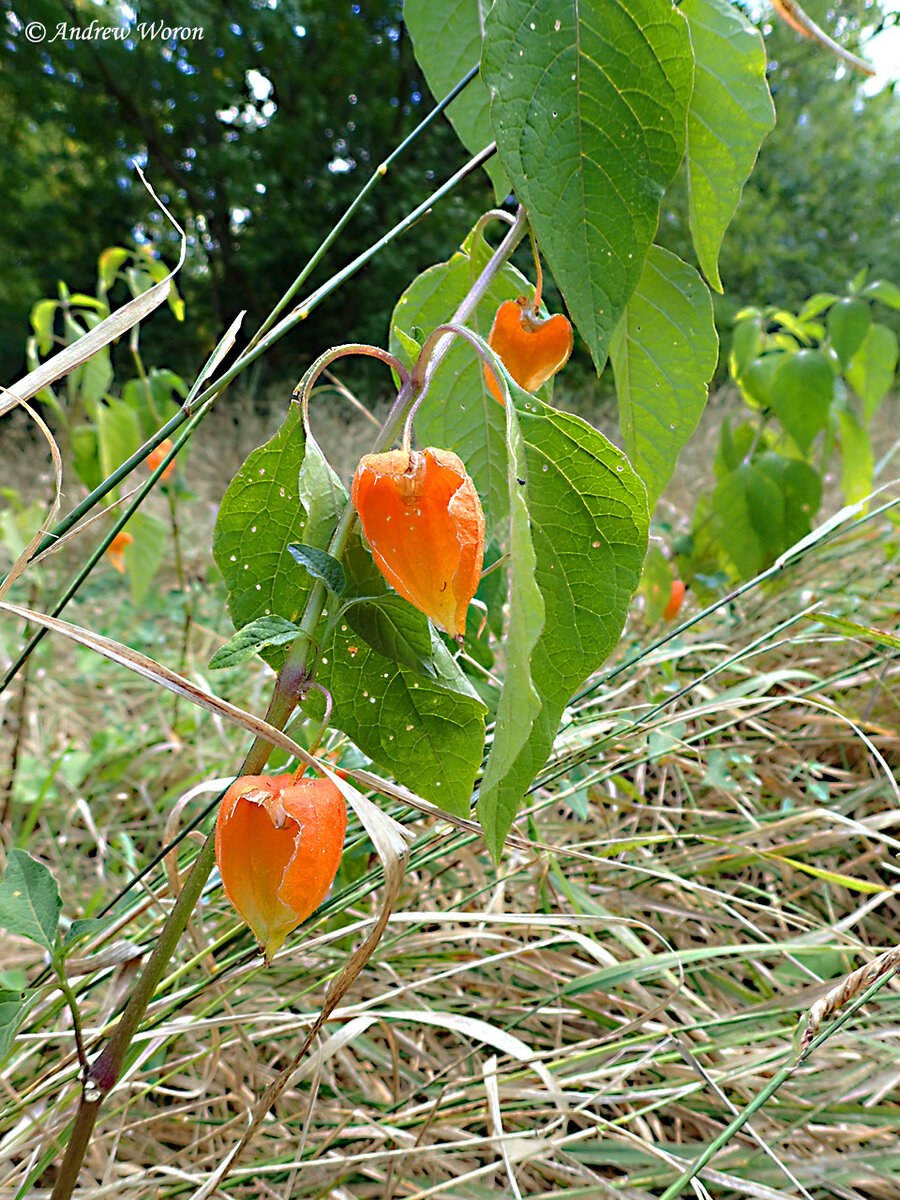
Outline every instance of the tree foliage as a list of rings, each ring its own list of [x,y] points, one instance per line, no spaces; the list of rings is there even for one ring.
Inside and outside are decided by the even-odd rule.
[[[79,290],[91,290],[97,253],[106,245],[148,239],[172,260],[174,234],[130,167],[133,160],[146,165],[149,178],[189,235],[189,262],[180,280],[192,320],[184,331],[158,320],[147,329],[148,359],[163,359],[184,371],[242,308],[253,326],[261,322],[367,178],[432,105],[394,0],[336,6],[325,0],[227,8],[210,2],[165,4],[144,0],[134,5],[136,16],[115,0],[89,9],[37,0],[26,11],[13,0],[2,0],[5,31],[0,50],[5,87],[0,92],[0,191],[18,200],[0,211],[4,267],[0,291],[0,366],[6,380],[21,369],[26,314],[38,296],[54,294],[61,277]],[[390,302],[420,265],[453,249],[446,228],[465,226],[486,205],[487,181],[479,176],[447,202],[448,221],[424,225],[416,238],[381,256],[335,304],[320,310],[314,330],[299,329],[289,347],[293,361],[329,341],[382,339]],[[393,187],[376,188],[341,240],[340,261],[327,260],[330,270],[353,258],[462,162],[450,125],[440,122],[421,150],[417,144],[392,170]],[[60,23],[84,27],[93,19],[134,28],[137,21],[203,29],[203,38],[92,40],[54,37]],[[26,21],[41,21],[49,32],[43,43],[30,43],[24,32]]]

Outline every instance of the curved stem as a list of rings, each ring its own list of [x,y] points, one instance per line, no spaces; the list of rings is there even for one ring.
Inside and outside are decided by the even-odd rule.
[[[316,382],[332,363],[340,358],[355,355],[374,357],[390,366],[400,376],[401,386],[409,381],[409,373],[404,364],[396,357],[383,349],[367,344],[352,343],[332,348],[321,355],[308,369],[294,390],[292,398],[300,401],[304,432],[309,434],[309,400]]]
[[[507,261],[525,233],[527,226],[527,217],[524,208],[520,206],[508,232],[457,309],[449,322],[433,331],[423,345],[411,375],[411,383],[415,396],[415,401],[406,421],[410,430],[414,416],[441,361],[450,348],[451,342],[449,334],[462,332],[462,328],[486,294],[498,270]]]

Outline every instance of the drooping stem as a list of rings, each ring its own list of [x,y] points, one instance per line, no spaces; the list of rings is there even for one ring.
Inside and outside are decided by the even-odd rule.
[[[414,402],[406,417],[403,439],[404,448],[411,444],[412,425],[416,412],[422,401],[441,361],[452,345],[452,327],[462,326],[468,321],[487,292],[497,272],[510,257],[524,235],[527,227],[527,217],[524,208],[520,206],[507,234],[482,271],[447,324],[439,327],[430,334],[423,344],[411,376],[411,383],[414,394]],[[390,419],[400,400],[400,396],[388,418]]]

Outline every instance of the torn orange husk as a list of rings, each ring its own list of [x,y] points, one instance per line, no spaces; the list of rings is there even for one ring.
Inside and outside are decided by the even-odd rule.
[[[216,824],[216,859],[227,898],[255,935],[269,962],[292,930],[302,923],[323,901],[340,866],[347,821],[345,801],[338,788],[328,779],[306,779],[295,782],[293,774],[246,776],[234,781],[223,799]]]
[[[563,314],[556,314],[542,320],[524,297],[514,300],[504,301],[498,308],[487,342],[498,355],[515,382],[527,392],[533,393],[567,362],[573,347],[573,334],[571,324]],[[504,404],[503,390],[492,369],[485,364],[485,379],[490,392]]]
[[[467,610],[480,581],[484,554],[485,521],[479,495],[460,458],[452,451],[430,448],[423,451],[398,450],[363,457],[353,480],[352,498],[377,565],[390,585],[444,631],[461,639],[465,632]]]

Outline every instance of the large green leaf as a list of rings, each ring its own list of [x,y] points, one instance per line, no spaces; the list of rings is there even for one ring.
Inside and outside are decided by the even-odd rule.
[[[826,355],[818,349],[802,349],[783,358],[771,381],[771,403],[781,423],[794,440],[802,453],[807,454],[815,438],[826,426],[834,393],[834,374]]]
[[[545,603],[544,627],[532,653],[531,678],[542,705],[523,747],[494,790],[479,801],[479,817],[489,833],[488,844],[495,856],[526,792],[551,749],[562,713],[573,692],[606,658],[618,642],[631,598],[638,585],[647,544],[649,523],[645,488],[623,453],[583,420],[531,400],[517,412],[525,448],[527,501],[535,559],[535,580]]]
[[[402,666],[375,651],[346,623],[342,623],[321,655],[317,679],[332,694],[331,724],[345,732],[368,757],[390,770],[396,779],[426,799],[459,816],[469,816],[474,779],[481,763],[485,736],[484,718],[485,708],[436,634],[432,650],[435,676]],[[314,696],[305,708],[321,712],[321,700]]]
[[[507,456],[504,409],[485,386],[483,361],[469,343],[458,337],[432,378],[416,416],[416,432],[420,443],[450,449],[461,456],[485,505],[489,541],[494,535],[495,524],[504,525],[508,508]],[[447,262],[434,265],[416,278],[400,298],[392,316],[390,348],[401,360],[411,365],[410,355],[404,346],[403,333],[410,337],[414,328],[429,332],[450,319],[491,256],[491,250],[483,238],[471,232],[461,249]],[[532,289],[524,276],[507,264],[496,276],[467,326],[486,338],[499,304]],[[541,395],[549,395],[550,383],[541,388]]]
[[[871,493],[874,481],[874,455],[868,430],[861,424],[856,414],[848,404],[841,404],[837,410],[837,416],[842,466],[841,483],[845,504],[849,505],[861,501]]]
[[[27,938],[50,950],[55,946],[61,901],[56,879],[46,866],[21,849],[14,848],[9,852],[5,873],[0,884],[0,927],[9,933]]]
[[[304,454],[304,439],[299,407],[292,403],[282,426],[269,442],[251,453],[227,489],[220,506],[213,539],[213,556],[226,582],[228,610],[237,630],[261,617],[275,615],[293,622],[300,616],[313,583],[308,573],[295,563],[287,547],[292,542],[304,543],[308,518],[298,496],[298,477]],[[276,670],[282,665],[287,652],[284,646],[268,646],[261,649],[262,657]]]
[[[898,358],[898,343],[896,334],[888,327],[874,322],[870,327],[861,345],[854,355],[846,372],[848,381],[863,401],[865,422],[870,421],[884,397],[893,384]]]
[[[497,711],[493,741],[480,789],[478,812],[491,851],[497,858],[518,805],[525,782],[515,768],[530,739],[534,723],[542,710],[542,700],[534,686],[531,675],[532,654],[544,626],[545,605],[535,577],[536,559],[532,541],[526,489],[528,485],[526,454],[514,405],[509,403],[506,407],[508,457],[509,520],[507,577],[509,582],[507,619],[504,642],[506,665]],[[528,402],[528,395],[516,388],[514,394],[520,403]]]
[[[609,340],[638,281],[657,227],[660,199],[682,161],[693,76],[693,56],[686,22],[667,0],[497,0],[486,19],[482,69],[492,97],[491,114],[500,155],[575,322],[590,349],[598,371],[606,360]]]
[[[695,270],[676,256],[658,247],[652,247],[637,287],[614,334],[610,348],[619,404],[621,431],[631,462],[645,483],[651,510],[672,476],[680,452],[695,430],[707,402],[707,385],[717,364],[718,344],[710,293]]]
[[[97,428],[101,468],[104,476],[108,476],[138,450],[143,440],[138,415],[125,401],[111,397],[108,403],[99,405],[97,411]]]
[[[843,368],[847,368],[862,344],[871,324],[871,306],[865,301],[857,299],[842,299],[833,305],[828,312],[828,331],[830,340]]]
[[[722,292],[717,262],[723,236],[736,210],[744,183],[752,170],[761,142],[775,124],[775,113],[766,79],[766,56],[761,34],[730,0],[684,0],[679,9],[688,22],[695,59],[694,87],[690,103],[687,131],[687,173],[691,235],[701,269],[712,286]]]
[[[403,20],[412,38],[416,59],[435,98],[441,100],[481,58],[484,13],[491,0],[450,0],[436,5],[433,0],[403,0]],[[465,147],[474,155],[495,139],[490,119],[490,96],[481,76],[476,76],[445,111]],[[509,179],[495,155],[485,166],[493,184],[497,201],[501,202],[509,192]]]

